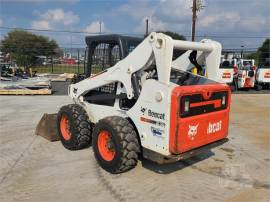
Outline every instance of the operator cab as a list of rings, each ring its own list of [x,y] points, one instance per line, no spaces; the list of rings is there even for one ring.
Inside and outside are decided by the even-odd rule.
[[[87,62],[85,70],[86,77],[93,75],[105,70],[110,67],[114,65],[119,61],[125,58],[130,52],[134,50],[136,46],[142,42],[143,38],[134,37],[126,36],[115,34],[111,34],[108,35],[87,36],[85,40],[87,45]]]

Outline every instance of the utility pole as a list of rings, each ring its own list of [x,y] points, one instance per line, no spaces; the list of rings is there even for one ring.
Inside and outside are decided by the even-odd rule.
[[[195,36],[196,28],[195,28],[196,26],[197,12],[201,12],[199,11],[202,10],[205,6],[202,5],[202,0],[193,0],[192,9],[192,41],[195,41]]]
[[[102,23],[103,22],[99,21],[99,32],[101,35],[102,31]]]
[[[149,22],[148,18],[146,18],[146,29],[145,36],[146,38],[148,34]]]
[[[243,54],[244,56],[244,45],[241,45],[241,56],[242,60],[244,58]]]

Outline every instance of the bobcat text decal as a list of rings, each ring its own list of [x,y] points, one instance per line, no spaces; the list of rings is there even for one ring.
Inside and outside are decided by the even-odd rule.
[[[189,128],[188,135],[191,140],[195,140],[194,139],[197,133],[197,129],[199,125],[199,124],[195,125],[196,126],[189,125]]]
[[[221,120],[218,122],[213,123],[209,122],[209,123],[207,131],[207,134],[209,134],[217,132],[221,130],[222,126],[222,121]]]
[[[165,113],[160,113],[152,111],[154,110],[149,109],[147,110],[147,108],[143,107],[141,107],[141,111],[143,114],[144,116],[146,111],[147,111],[147,114],[148,116],[159,119],[164,120],[165,120]]]

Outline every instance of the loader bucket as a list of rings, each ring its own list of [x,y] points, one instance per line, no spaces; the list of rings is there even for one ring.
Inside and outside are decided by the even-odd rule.
[[[57,114],[50,114],[45,113],[42,117],[37,126],[35,132],[35,134],[43,137],[48,140],[52,142],[52,141],[56,141],[60,140],[58,133],[57,124]]]

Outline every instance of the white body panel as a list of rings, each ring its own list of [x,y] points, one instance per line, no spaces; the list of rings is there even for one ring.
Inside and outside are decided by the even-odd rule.
[[[101,119],[110,116],[115,116],[128,117],[134,122],[140,136],[142,146],[156,152],[165,155],[169,155],[169,138],[171,93],[173,89],[177,85],[170,82],[170,75],[172,66],[181,70],[189,70],[191,64],[188,58],[189,51],[172,62],[173,50],[174,48],[186,50],[199,50],[197,60],[205,64],[206,69],[208,73],[208,77],[216,81],[220,80],[217,73],[220,62],[221,50],[221,45],[217,42],[209,40],[203,40],[200,42],[189,42],[172,40],[172,38],[163,34],[152,33],[126,57],[110,68],[98,75],[84,80],[75,84],[70,85],[69,90],[69,94],[73,99],[77,103],[84,107],[88,114],[91,122],[96,123]],[[117,94],[126,93],[128,99],[132,99],[135,95],[131,80],[132,74],[136,72],[142,75],[141,87],[140,95],[135,105],[128,110],[122,110],[119,106],[119,100],[117,97],[114,106],[107,106],[94,104],[90,104],[84,100],[83,96],[94,89],[117,81]],[[157,72],[158,80],[150,79],[146,80],[147,72],[143,71],[151,66],[151,64],[155,64]],[[153,125],[141,120],[141,118],[151,119],[158,124]],[[162,135],[156,136],[154,130]]]
[[[270,68],[258,68],[257,72],[256,73],[256,79],[257,83],[261,84],[260,83],[266,84],[264,83],[270,83]]]
[[[219,74],[220,82],[229,84],[233,83],[234,71],[233,67],[235,66],[234,60],[230,59],[227,59],[221,58],[221,62],[219,70]],[[227,66],[222,65],[225,64],[225,62]]]
[[[141,91],[141,95],[136,103],[127,113],[132,120],[135,124],[140,135],[141,139],[141,143],[143,147],[150,149],[164,155],[169,155],[169,135],[170,125],[171,93],[173,89],[176,85],[174,84],[167,86],[155,80],[150,79],[145,82],[143,90]],[[140,120],[144,118],[158,122],[155,124],[151,124],[148,122]],[[156,101],[156,95],[160,93],[164,98],[160,101]],[[158,118],[152,115],[153,113],[157,113],[161,115],[160,118]],[[161,133],[161,135],[155,135],[154,130],[159,130]]]
[[[221,83],[224,83],[231,84],[233,81],[234,70],[233,69],[229,69],[221,68],[219,70],[219,78]]]

